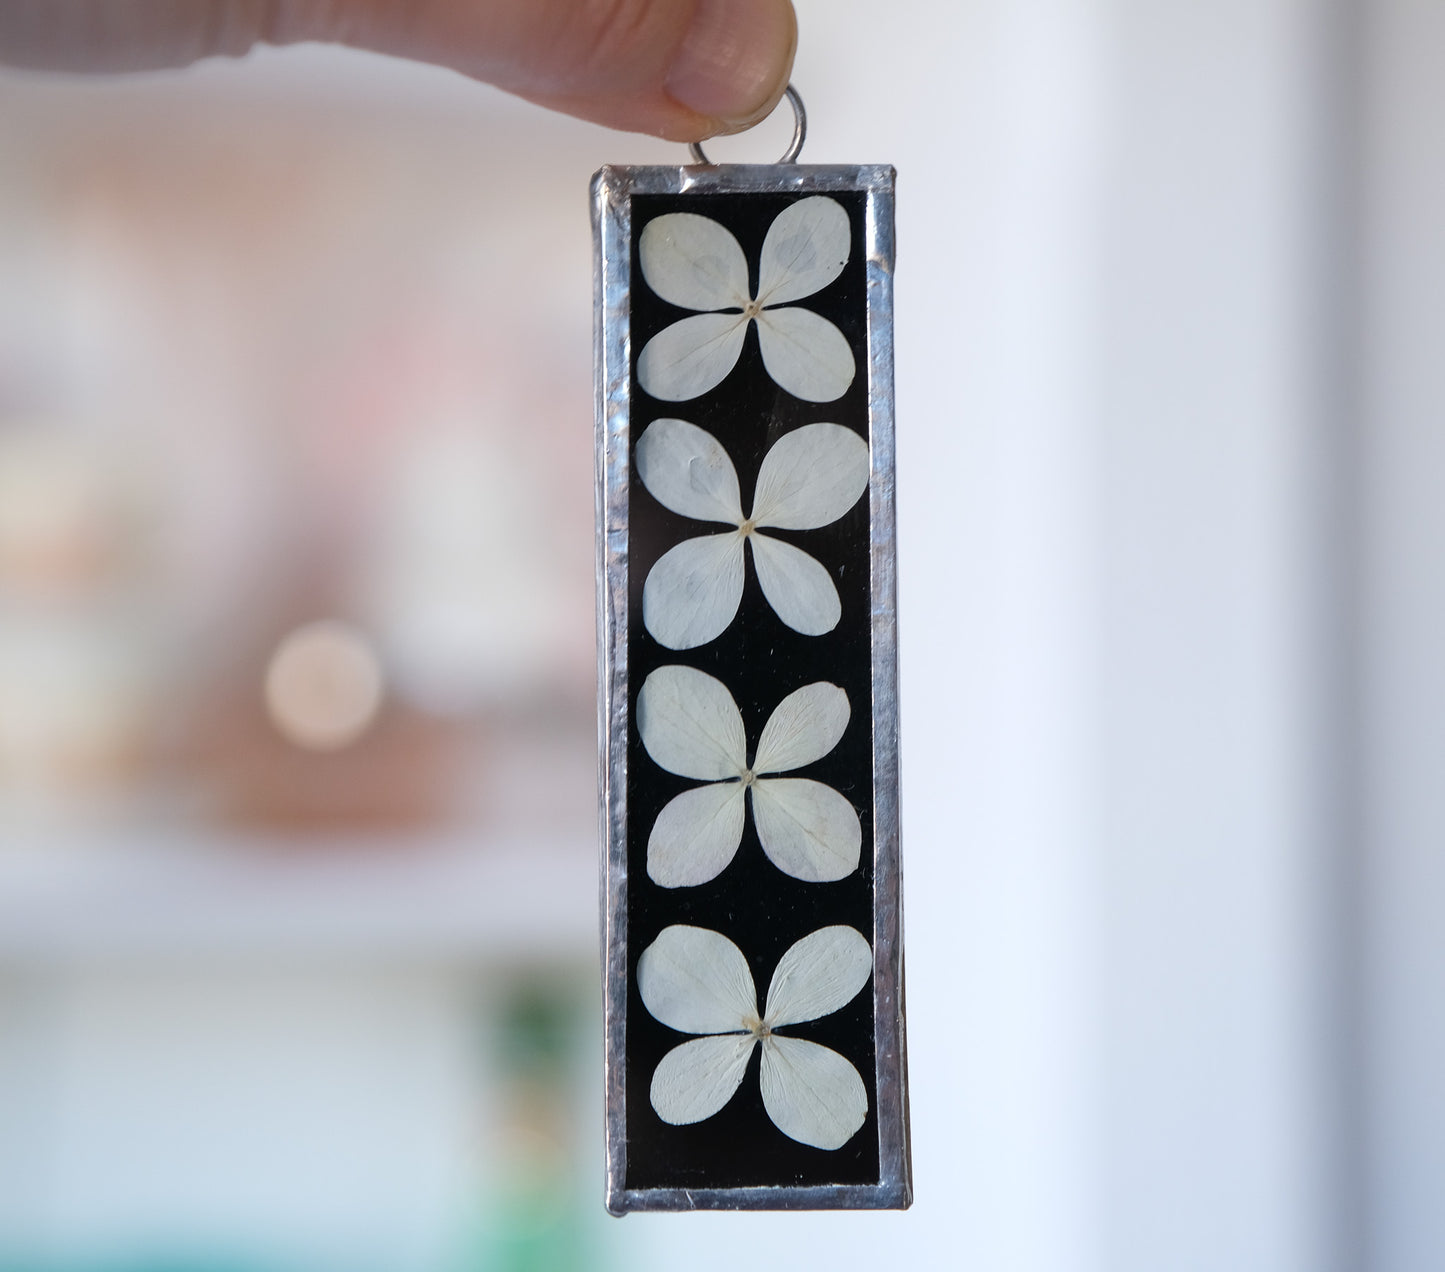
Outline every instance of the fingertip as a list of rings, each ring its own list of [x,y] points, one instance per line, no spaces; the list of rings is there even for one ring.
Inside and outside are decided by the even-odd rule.
[[[744,130],[769,115],[782,97],[790,75],[797,43],[796,19],[791,0],[698,0],[694,16],[674,55],[664,83],[664,93],[681,108],[697,117],[703,128],[691,140]]]

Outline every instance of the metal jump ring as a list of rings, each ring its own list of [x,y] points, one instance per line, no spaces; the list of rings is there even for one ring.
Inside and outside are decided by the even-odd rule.
[[[786,151],[777,162],[784,164],[790,164],[797,161],[806,137],[807,119],[803,101],[797,91],[790,82],[786,87],[785,95],[793,110],[795,119],[792,139]],[[692,141],[688,146],[693,163],[712,166],[712,161],[705,154],[700,143]]]

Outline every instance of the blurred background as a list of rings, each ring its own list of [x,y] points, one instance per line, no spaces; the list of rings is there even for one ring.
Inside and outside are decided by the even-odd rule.
[[[448,73],[310,47],[126,80],[0,74],[0,1263],[5,1272],[437,1272],[735,1267],[740,1257],[832,1268],[976,1268],[999,1272],[1424,1272],[1445,1265],[1445,500],[1445,314],[1445,7],[1427,0],[1225,0],[1212,4],[974,0],[962,5],[800,0],[799,84],[812,118],[805,160],[898,165],[898,426],[908,993],[917,1205],[910,1214],[603,1216],[596,894],[589,174],[603,162],[683,162],[683,149],[554,117]],[[789,122],[713,146],[720,161],[771,159]]]

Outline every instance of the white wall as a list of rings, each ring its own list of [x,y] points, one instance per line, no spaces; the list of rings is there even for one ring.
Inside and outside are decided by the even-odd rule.
[[[1362,491],[1359,601],[1364,851],[1360,873],[1364,960],[1359,1014],[1365,1100],[1362,1183],[1366,1194],[1365,1248],[1372,1270],[1402,1272],[1445,1266],[1445,1100],[1441,1097],[1445,1060],[1445,606],[1445,367],[1440,337],[1445,328],[1445,77],[1441,76],[1445,7],[1422,0],[1385,0],[1364,10],[1360,210],[1363,233],[1359,308],[1362,384],[1358,480]]]

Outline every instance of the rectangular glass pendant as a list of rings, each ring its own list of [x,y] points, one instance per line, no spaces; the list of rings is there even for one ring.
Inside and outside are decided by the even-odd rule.
[[[894,171],[889,167],[771,165],[605,168],[595,177],[597,458],[608,1210],[903,1208],[911,1203],[903,1016],[898,794],[892,317]]]

